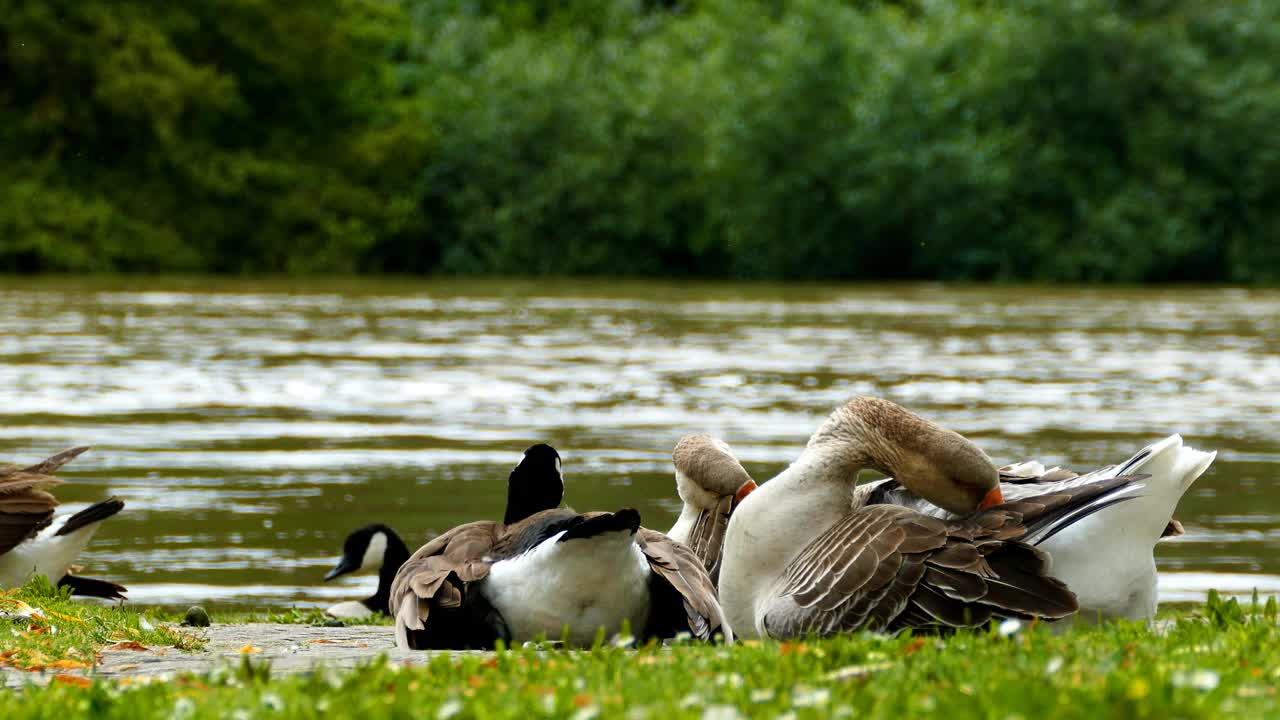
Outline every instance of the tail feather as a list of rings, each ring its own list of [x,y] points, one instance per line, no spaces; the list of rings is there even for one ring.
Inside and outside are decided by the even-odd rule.
[[[56,536],[64,536],[106,519],[120,512],[124,506],[124,502],[115,497],[111,499],[97,503],[71,516],[57,531]]]
[[[59,587],[71,587],[72,594],[78,596],[95,597],[114,600],[126,600],[125,594],[128,588],[112,582],[68,574],[61,578],[58,583]]]

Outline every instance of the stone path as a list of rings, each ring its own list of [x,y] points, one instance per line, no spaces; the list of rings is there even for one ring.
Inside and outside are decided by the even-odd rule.
[[[149,676],[168,677],[187,672],[206,672],[225,664],[238,665],[246,654],[240,651],[248,644],[261,651],[247,655],[255,662],[270,662],[273,674],[289,674],[309,671],[318,667],[349,668],[383,655],[400,664],[422,664],[440,653],[399,651],[395,646],[394,628],[386,626],[325,627],[279,624],[248,624],[226,625],[216,624],[208,628],[181,628],[185,631],[205,637],[209,643],[200,651],[186,652],[174,648],[152,647],[142,650],[103,650],[98,668],[85,671],[25,672],[0,667],[5,686],[18,688],[27,683],[47,684],[55,674],[71,674],[113,678]],[[471,651],[442,651],[454,656]]]

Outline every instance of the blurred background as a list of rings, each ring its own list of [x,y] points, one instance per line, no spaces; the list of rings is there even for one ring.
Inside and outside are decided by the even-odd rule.
[[[501,515],[506,475],[529,443],[548,440],[564,454],[569,503],[583,510],[638,506],[649,526],[666,529],[676,516],[669,450],[685,431],[714,430],[734,446],[760,481],[784,467],[829,409],[855,391],[890,397],[972,437],[1000,463],[1033,457],[1086,469],[1116,462],[1172,431],[1221,456],[1181,504],[1188,535],[1158,549],[1165,601],[1197,600],[1207,590],[1280,592],[1280,133],[1280,2],[1166,0],[687,0],[314,0],[310,1],[0,0],[0,458],[23,463],[75,443],[96,447],[66,469],[68,508],[117,493],[129,503],[84,555],[85,574],[123,581],[139,603],[304,606],[362,596],[372,578],[320,584],[349,529],[378,520],[400,529],[411,547],[461,521]]]

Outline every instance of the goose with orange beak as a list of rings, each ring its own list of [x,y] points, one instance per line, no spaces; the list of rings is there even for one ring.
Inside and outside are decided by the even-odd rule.
[[[904,629],[944,629],[982,625],[998,618],[1054,620],[1072,615],[1078,608],[1075,595],[1060,581],[1049,576],[1048,555],[1019,539],[1031,528],[1066,522],[1125,478],[1087,485],[1069,492],[1012,505],[1003,504],[999,470],[979,448],[961,436],[885,400],[857,396],[835,410],[810,439],[801,456],[783,472],[747,496],[734,509],[725,529],[718,585],[727,620],[740,637],[826,635],[862,629],[893,632]],[[937,518],[901,505],[873,501],[874,484],[855,485],[862,470],[880,471],[937,507],[955,514],[955,518]]]

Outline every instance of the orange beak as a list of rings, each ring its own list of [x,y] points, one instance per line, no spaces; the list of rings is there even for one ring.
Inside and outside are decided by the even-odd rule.
[[[995,506],[1003,504],[1004,500],[999,485],[987,493],[979,506],[979,510],[985,510]]]
[[[749,480],[742,485],[735,495],[734,500],[734,505],[740,504],[750,493],[757,489],[757,485],[753,480]]]

